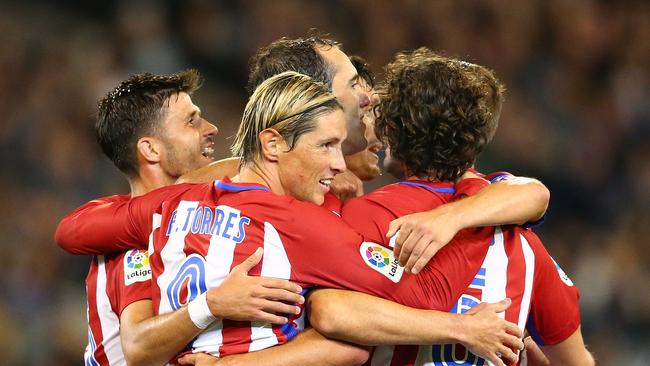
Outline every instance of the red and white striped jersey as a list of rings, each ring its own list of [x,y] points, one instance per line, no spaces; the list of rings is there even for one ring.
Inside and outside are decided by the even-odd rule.
[[[493,230],[489,228],[464,232],[438,253],[439,261],[434,261],[416,276],[404,273],[388,247],[366,241],[333,213],[315,205],[272,193],[265,187],[252,184],[235,184],[226,179],[213,184],[201,185],[184,184],[161,188],[127,202],[76,210],[64,219],[57,230],[57,241],[63,248],[73,252],[108,251],[148,240],[153,278],[155,312],[163,314],[179,308],[209,288],[219,285],[235,265],[242,262],[260,246],[264,247],[264,259],[249,274],[290,279],[307,287],[318,286],[356,290],[383,297],[412,307],[443,310],[448,310],[469,284],[487,253]],[[257,350],[285,342],[294,337],[300,327],[299,320],[294,317],[284,326],[248,322],[216,321],[192,342],[192,350],[221,356]],[[441,190],[428,207],[446,202],[454,194],[451,184],[430,184]],[[453,271],[458,268],[468,268],[466,272]]]
[[[89,343],[84,356],[86,365],[108,366],[121,365],[126,365],[121,346],[119,316],[126,306],[140,300],[151,299],[151,271],[148,261],[148,254],[146,250],[134,249],[128,252],[111,255],[100,255],[93,258],[86,282],[88,306],[87,310]]]
[[[98,255],[93,257],[86,280],[88,332],[89,343],[86,348],[84,356],[86,366],[105,366],[126,365],[121,345],[119,316],[124,308],[130,304],[137,301],[151,298],[151,272],[147,251],[133,249],[126,252],[108,255]],[[113,202],[126,202],[131,196],[111,196],[89,202],[85,207],[91,207]]]
[[[536,339],[543,344],[556,344],[570,336],[577,328],[580,322],[577,290],[550,257],[537,236],[531,231],[519,227],[507,226],[496,230],[485,258],[468,287],[451,308],[452,313],[463,313],[481,302],[496,302],[508,297],[514,302],[504,315],[506,319],[517,324],[522,329],[528,324],[529,329],[533,328]],[[342,211],[343,219],[369,240],[382,240],[390,222],[397,217],[425,210],[429,199],[437,194],[432,187],[421,181],[406,181],[383,187],[367,195],[348,201]],[[487,362],[466,351],[462,345],[435,345],[431,346],[391,346],[375,348],[368,363],[372,365],[483,365]],[[479,180],[464,180],[456,186],[457,191],[456,197],[461,197],[466,193],[476,193],[484,184]],[[460,268],[455,271],[462,271],[468,268]]]

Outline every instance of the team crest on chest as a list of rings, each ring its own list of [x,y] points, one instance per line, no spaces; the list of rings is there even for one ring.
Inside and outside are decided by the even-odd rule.
[[[396,283],[400,281],[404,270],[404,268],[400,266],[397,259],[396,259],[392,250],[381,246],[375,243],[363,242],[360,247],[360,254],[365,263],[370,267]]]
[[[129,285],[138,282],[142,282],[150,280],[152,274],[149,262],[149,256],[147,250],[141,250],[133,249],[124,256],[124,275],[125,285]]]

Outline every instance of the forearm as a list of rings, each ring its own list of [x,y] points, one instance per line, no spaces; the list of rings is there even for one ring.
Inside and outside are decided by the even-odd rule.
[[[238,174],[239,158],[235,157],[233,158],[228,158],[217,161],[199,169],[186,173],[178,179],[176,183],[200,183],[209,182],[215,180],[223,179],[224,176],[232,177]]]
[[[327,289],[320,289],[313,292],[310,296],[308,302],[310,309],[310,320],[313,327],[327,337],[364,345],[434,344],[463,342],[465,330],[461,316],[437,311],[416,309],[404,306],[391,301],[356,292],[350,291]]]
[[[448,210],[457,218],[459,229],[480,226],[488,226],[510,224],[519,224],[540,219],[544,214],[548,206],[550,194],[547,188],[540,181],[530,178],[514,177],[508,180],[494,183],[482,189],[475,195],[441,206]]]
[[[363,365],[368,357],[368,351],[363,348],[338,341],[327,339],[313,329],[308,329],[300,334],[293,340],[286,344],[265,349],[260,351],[226,357],[219,361],[218,365],[255,365],[276,366],[294,365],[298,366],[321,365]]]
[[[176,311],[154,317],[151,301],[145,300],[131,304],[124,309],[120,318],[121,324],[120,332],[124,354],[128,365],[161,365],[166,363],[186,346],[201,330],[195,326],[188,314],[187,306]]]

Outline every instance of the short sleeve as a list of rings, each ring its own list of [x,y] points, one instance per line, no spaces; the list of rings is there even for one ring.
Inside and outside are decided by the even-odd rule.
[[[580,324],[579,291],[570,279],[548,253],[537,236],[528,231],[524,234],[536,253],[534,285],[531,303],[531,309],[527,324],[527,328],[536,342],[541,345],[554,345],[563,341],[575,332]]]

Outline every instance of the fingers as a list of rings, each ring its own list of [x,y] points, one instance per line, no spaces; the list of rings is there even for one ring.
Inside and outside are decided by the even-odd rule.
[[[503,346],[502,345],[499,349],[499,353],[500,353],[502,359],[504,359],[509,363],[515,363],[518,361],[518,357],[516,353],[511,350],[510,348]]]
[[[265,312],[277,314],[288,314],[292,315],[295,314],[299,314],[302,309],[298,306],[287,304],[280,302],[262,299],[258,303],[258,308]]]
[[[420,243],[422,236],[421,234],[412,231],[406,234],[402,229],[399,234],[396,242],[400,242],[400,239],[404,238],[399,256],[399,261],[400,265],[404,266],[407,264],[410,257],[415,255],[418,259],[421,254],[423,249]]]
[[[271,301],[282,301],[290,303],[294,303],[303,304],[305,300],[303,296],[297,293],[296,293],[281,289],[265,289],[257,296],[267,299]]]
[[[496,303],[491,304],[494,309],[497,313],[503,312],[508,308],[509,308],[512,302],[510,298],[506,298],[506,299],[500,301]]]
[[[435,242],[428,242],[421,239],[420,240],[417,247],[409,258],[407,263],[405,267],[406,270],[414,274],[416,274],[426,266],[434,255],[436,254],[439,248]],[[418,250],[420,250],[420,246],[422,246],[420,256],[417,255]]]
[[[506,346],[513,349],[522,350],[524,347],[524,342],[518,337],[514,335],[506,334],[503,339],[502,343]]]
[[[197,354],[195,354],[189,353],[178,359],[178,363],[181,365],[194,365],[197,359]]]
[[[241,271],[242,272],[247,273],[260,262],[263,256],[263,248],[258,247],[256,251],[244,261],[233,268],[232,272],[237,272]]]
[[[280,289],[290,291],[294,293],[299,293],[303,291],[302,287],[294,283],[287,280],[265,277],[259,277],[259,281],[260,285],[266,288],[271,289]]]
[[[504,362],[494,353],[490,353],[492,354],[486,356],[485,358],[491,362],[496,366],[506,366]]]
[[[508,334],[513,336],[517,338],[517,339],[521,339],[523,336],[523,331],[515,324],[507,321],[506,326],[506,331]],[[522,349],[523,349],[523,342],[522,344],[520,340],[521,345],[515,348]]]
[[[391,238],[399,231],[401,226],[402,218],[398,218],[390,222],[387,234],[386,235],[387,238]],[[398,248],[393,249],[395,250],[396,255],[398,254],[397,249]]]

